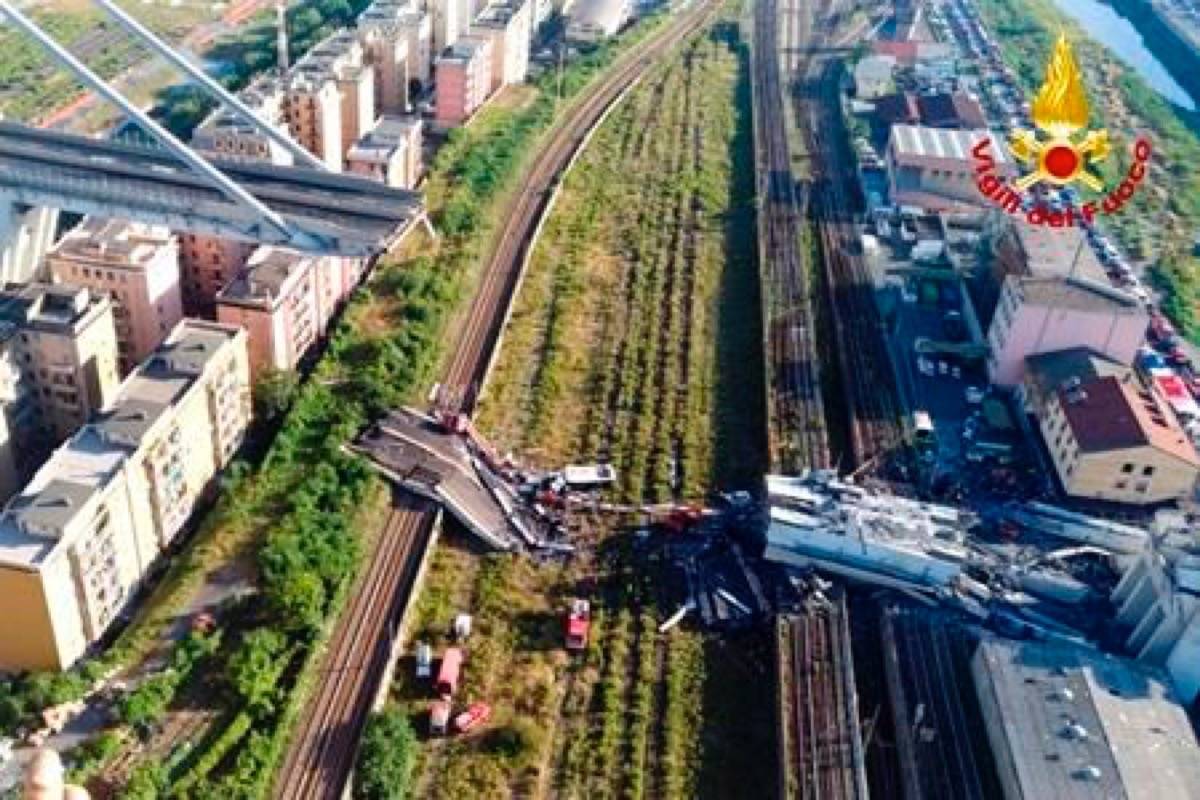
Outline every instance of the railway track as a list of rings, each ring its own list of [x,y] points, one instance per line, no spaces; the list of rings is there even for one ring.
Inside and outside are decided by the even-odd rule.
[[[272,795],[283,800],[334,800],[342,796],[351,772],[359,738],[391,652],[392,638],[430,537],[434,516],[431,507],[420,501],[397,497],[366,571],[354,588],[329,644],[315,690],[301,718]],[[706,0],[683,11],[662,30],[627,51],[613,71],[590,89],[541,149],[511,203],[444,378],[448,398],[458,398],[459,410],[471,414],[491,364],[537,227],[558,180],[605,111],[665,52],[704,26],[720,8],[721,0]]]
[[[759,183],[759,249],[764,288],[764,303],[772,465],[775,470],[795,471],[803,467],[821,468],[830,466],[830,447],[823,403],[811,278],[802,249],[802,221],[807,214],[808,194],[797,190],[785,120],[786,96],[780,61],[778,0],[758,0],[755,9],[752,74],[753,80],[755,152]],[[809,37],[803,29],[793,47],[803,46]]]
[[[854,467],[878,462],[903,449],[904,437],[899,403],[894,386],[895,380],[884,341],[884,329],[874,298],[873,278],[859,255],[855,219],[858,202],[850,191],[858,183],[846,150],[846,138],[841,119],[838,62],[826,60],[814,64],[804,84],[811,151],[823,153],[816,169],[812,209],[819,229],[828,293],[827,301],[832,315],[849,418],[850,450]],[[833,16],[829,16],[825,35],[833,39]]]
[[[778,639],[780,664],[785,674],[781,745],[784,749],[781,795],[786,800],[853,800],[866,797],[861,741],[855,716],[853,673],[849,650],[844,603],[784,618]]]
[[[721,0],[702,0],[684,10],[662,30],[628,50],[613,69],[588,91],[535,157],[507,211],[463,329],[460,344],[452,357],[444,382],[447,397],[458,398],[458,411],[470,414],[475,408],[521,279],[535,233],[561,176],[606,111],[662,54],[707,24],[721,6]]]
[[[316,689],[302,716],[274,793],[277,798],[339,798],[352,768],[358,737],[377,692],[379,679],[392,652],[393,637],[420,565],[420,555],[428,544],[434,518],[427,503],[397,492],[372,561],[351,590],[349,604],[329,644]]]

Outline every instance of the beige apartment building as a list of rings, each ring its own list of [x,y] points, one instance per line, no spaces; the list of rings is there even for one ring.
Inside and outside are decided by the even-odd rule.
[[[1134,370],[1085,347],[1030,357],[1021,396],[1025,409],[1035,417],[1063,488],[1071,496],[1137,505],[1155,504],[1185,498],[1195,490],[1200,472],[1200,457],[1169,407],[1142,383]]]
[[[47,256],[47,267],[55,283],[89,287],[98,294],[107,294],[112,300],[121,373],[126,374],[150,354],[182,318],[178,239],[167,228],[123,221],[90,218],[65,236]]]
[[[420,179],[422,163],[421,155],[423,122],[419,117],[383,116],[350,150],[347,156],[347,171],[397,188],[412,189]]]
[[[114,405],[63,445],[0,514],[0,592],[7,613],[0,615],[0,670],[67,669],[101,637],[135,594],[144,575],[183,527],[198,500],[211,491],[215,476],[229,461],[240,442],[251,415],[245,332],[229,326],[185,319],[153,354],[122,385]]]
[[[530,45],[531,3],[524,0],[510,0],[490,5],[480,11],[469,31],[472,35],[489,38],[492,42],[491,90],[495,91],[507,85],[518,84],[525,80],[528,70]]]
[[[214,110],[192,134],[192,147],[227,158],[248,161],[260,161],[284,165],[293,164],[293,158],[290,153],[255,127],[222,107]],[[285,114],[285,95],[277,75],[266,75],[239,92],[239,98],[257,113],[260,118],[282,132],[288,132]]]
[[[427,87],[431,79],[432,55],[434,50],[433,21],[431,15],[420,9],[417,3],[406,0],[376,0],[357,19],[357,29],[366,52],[366,58],[375,71],[376,101],[377,113],[397,115],[409,112],[409,83],[412,79]]]
[[[9,285],[0,291],[0,321],[14,326],[16,332],[10,341],[23,379],[37,398],[42,433],[54,443],[66,438],[85,422],[91,411],[107,406],[114,396],[119,382],[116,336],[111,300],[86,288],[40,284]]]

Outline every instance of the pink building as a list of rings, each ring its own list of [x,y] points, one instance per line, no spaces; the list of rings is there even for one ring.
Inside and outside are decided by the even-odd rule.
[[[47,256],[47,265],[54,282],[86,287],[112,297],[120,368],[123,375],[150,355],[183,317],[180,281],[179,242],[166,228],[122,221],[90,218],[65,236]]]
[[[988,360],[989,377],[993,383],[1004,386],[1015,386],[1023,380],[1025,359],[1029,356],[1074,348],[1087,347],[1121,364],[1130,364],[1143,341],[1148,323],[1147,313],[1135,299],[1112,287],[1080,277],[1024,277],[1009,275],[1005,279],[996,311],[988,330],[988,340],[991,350]]]
[[[461,38],[438,57],[436,64],[436,124],[443,129],[464,124],[486,100],[490,94],[492,82],[492,44],[490,39],[469,36]]]
[[[256,378],[267,369],[293,369],[327,330],[331,318],[361,279],[364,263],[362,259],[316,256],[264,245],[254,252],[243,271],[218,294],[216,313],[218,322],[242,326],[247,330],[251,374]]]
[[[211,317],[214,312],[217,295],[245,266],[256,245],[238,240],[198,234],[181,234],[180,261],[184,306],[190,316]]]

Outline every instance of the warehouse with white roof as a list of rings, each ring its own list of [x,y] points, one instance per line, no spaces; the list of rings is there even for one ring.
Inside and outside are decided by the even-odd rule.
[[[892,127],[886,153],[886,163],[892,202],[897,205],[952,211],[962,206],[990,206],[992,202],[980,192],[976,184],[978,163],[972,151],[986,139],[991,140],[986,152],[995,161],[991,171],[999,175],[1010,175],[1015,172],[1014,164],[1000,137],[985,129],[959,130],[900,124]]]

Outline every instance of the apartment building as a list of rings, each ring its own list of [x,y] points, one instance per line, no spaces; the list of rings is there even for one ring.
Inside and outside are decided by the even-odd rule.
[[[17,326],[10,323],[0,323],[0,500],[5,500],[19,490],[23,481],[37,465],[37,459],[49,444],[47,438],[42,435],[38,399],[40,395],[32,386],[32,381],[26,379],[20,366],[16,338],[19,332]]]
[[[209,115],[193,133],[191,143],[194,148],[226,158],[248,161],[260,161],[290,166],[294,160],[292,155],[280,145],[240,117],[221,107]],[[285,93],[277,75],[266,75],[239,92],[239,99],[256,112],[260,118],[282,132],[289,132],[285,113]]]
[[[521,83],[525,80],[528,71],[530,42],[531,4],[528,0],[510,0],[488,6],[481,11],[475,19],[471,29],[472,36],[489,38],[492,44],[491,91],[496,91],[504,86]]]
[[[375,102],[374,69],[366,62],[366,52],[357,32],[344,29],[334,33],[317,44],[293,66],[287,76],[285,112],[292,134],[300,143],[324,161],[335,171],[341,171],[345,153],[374,122],[376,115]],[[333,95],[328,91],[331,84],[334,90]]]
[[[347,273],[347,267],[357,260],[309,255],[281,248],[265,246],[255,252],[244,271],[219,294],[217,305],[217,318],[220,323],[240,326],[248,332],[248,353],[251,375],[256,378],[268,369],[290,369],[295,367],[312,346],[325,332],[331,318],[341,303],[357,283],[360,274]]]
[[[357,28],[366,53],[366,58],[375,71],[376,101],[377,113],[395,115],[409,112],[409,82],[414,81],[427,88],[431,80],[433,41],[433,18],[407,0],[378,0],[358,17]]]
[[[87,287],[97,294],[106,294],[111,298],[116,329],[119,367],[124,376],[149,355],[183,317],[180,280],[180,251],[178,239],[165,227],[90,217],[65,236],[47,256],[47,265],[53,282]]]
[[[436,66],[438,84],[436,100],[435,123],[442,128],[451,128],[465,123],[486,100],[491,93],[492,41],[488,38],[470,36],[461,38],[438,57]]]
[[[123,384],[111,408],[60,447],[20,494],[0,514],[0,591],[7,613],[0,616],[0,670],[66,669],[106,632],[136,592],[144,575],[184,526],[195,505],[211,489],[215,475],[231,460],[250,419],[250,395],[244,331],[231,327],[186,319]]]
[[[1025,277],[1010,275],[1005,278],[987,336],[991,351],[988,358],[989,378],[993,383],[1008,387],[1016,386],[1023,378],[1026,357],[1077,347],[1088,347],[1121,364],[1130,364],[1143,340],[1148,323],[1148,314],[1135,299],[1110,286],[1080,277]]]
[[[347,172],[373,179],[392,187],[410,189],[414,188],[420,178],[422,165],[422,138],[423,122],[418,116],[383,116],[351,149],[347,156]]]
[[[1149,390],[1131,368],[1084,347],[1029,357],[1022,401],[1027,411],[1036,418],[1063,490],[1071,496],[1136,505],[1149,505],[1190,497],[1200,477],[1200,457],[1173,413],[1156,393]]]
[[[81,287],[43,284],[8,285],[0,291],[0,321],[13,326],[16,332],[10,340],[22,378],[37,397],[41,434],[53,444],[71,435],[84,422],[92,411],[107,406],[115,395],[119,380],[117,343],[112,304],[108,297]]]

